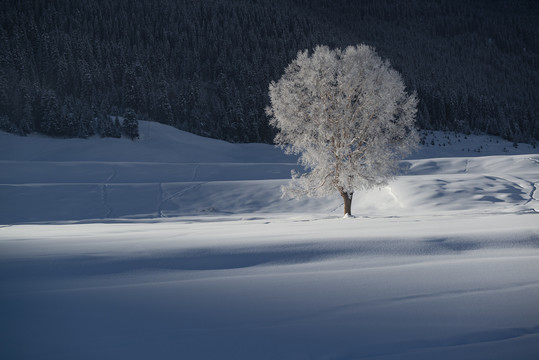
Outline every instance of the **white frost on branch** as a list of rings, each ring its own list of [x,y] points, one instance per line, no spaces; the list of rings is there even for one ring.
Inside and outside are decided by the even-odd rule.
[[[267,110],[272,125],[280,130],[275,140],[287,153],[300,154],[299,162],[304,168],[304,172],[291,174],[293,179],[283,190],[284,194],[294,197],[303,195],[312,196],[323,196],[336,191],[348,194],[386,184],[398,172],[398,162],[418,145],[419,137],[414,126],[418,100],[415,94],[407,94],[401,76],[376,54],[373,48],[364,44],[348,47],[343,51],[339,49],[331,50],[325,46],[317,46],[312,54],[302,50],[288,67],[280,80],[270,84],[269,91],[271,105]]]

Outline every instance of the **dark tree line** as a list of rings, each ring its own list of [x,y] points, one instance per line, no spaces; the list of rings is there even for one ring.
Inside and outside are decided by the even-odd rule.
[[[272,142],[274,133],[263,110],[269,104],[267,91],[270,81],[277,80],[298,51],[321,44],[337,47],[364,42],[374,46],[403,75],[409,88],[417,91],[420,98],[419,123],[422,128],[488,132],[514,140],[534,142],[539,136],[538,114],[539,54],[538,35],[539,7],[535,1],[478,0],[472,1],[388,0],[366,1],[340,0],[64,0],[5,0],[0,3],[0,129],[23,134],[35,131],[62,137],[84,137],[95,135],[119,137],[122,132],[131,137],[137,137],[136,118],[157,121],[199,134],[236,142]]]

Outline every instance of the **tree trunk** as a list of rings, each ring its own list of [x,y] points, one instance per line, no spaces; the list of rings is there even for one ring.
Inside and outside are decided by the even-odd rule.
[[[351,206],[352,202],[353,192],[348,193],[341,190],[340,189],[340,193],[344,201],[344,215],[347,216],[345,215],[351,216]]]

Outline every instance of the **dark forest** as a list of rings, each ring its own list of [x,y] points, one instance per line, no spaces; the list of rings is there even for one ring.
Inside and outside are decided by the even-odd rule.
[[[535,143],[539,136],[539,42],[539,2],[494,0],[461,1],[451,0],[374,0],[370,1],[330,0],[106,0],[84,1],[3,0],[0,4],[0,129],[23,135],[36,132],[58,137],[86,137],[97,135],[106,137],[137,136],[136,118],[161,122],[196,134],[237,142],[272,142],[274,134],[264,110],[268,103],[268,84],[279,78],[299,50],[310,49],[319,44],[342,48],[361,43],[370,44],[401,73],[409,90],[419,94],[418,126],[424,129],[490,133],[515,141]]]

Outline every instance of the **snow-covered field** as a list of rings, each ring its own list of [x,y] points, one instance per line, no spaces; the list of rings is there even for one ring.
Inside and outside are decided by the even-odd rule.
[[[140,141],[105,139],[63,140],[34,136],[22,138],[0,132],[0,359],[497,359],[538,359],[539,351],[539,152],[528,145],[508,143],[492,137],[435,133],[427,135],[426,146],[402,163],[403,175],[386,187],[355,195],[353,208],[356,218],[343,219],[340,197],[294,200],[280,199],[280,191],[296,161],[270,146],[258,144],[233,144],[202,138],[155,123],[142,122]]]

